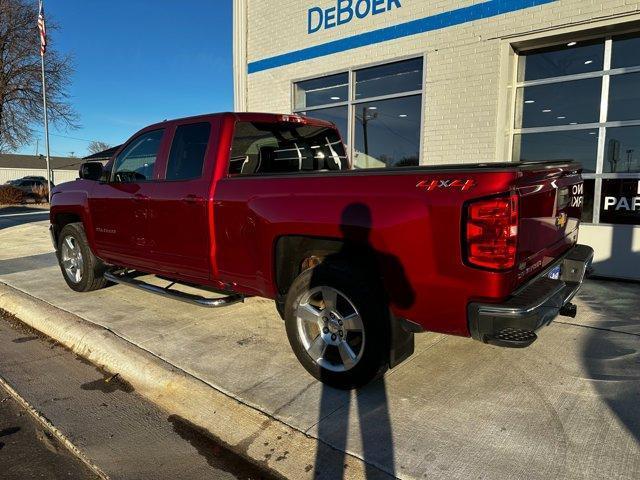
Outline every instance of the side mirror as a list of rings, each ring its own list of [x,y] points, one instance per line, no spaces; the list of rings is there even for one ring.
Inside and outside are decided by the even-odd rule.
[[[97,181],[101,178],[103,171],[103,165],[99,162],[87,162],[82,164],[79,170],[79,174],[80,178],[88,180]]]

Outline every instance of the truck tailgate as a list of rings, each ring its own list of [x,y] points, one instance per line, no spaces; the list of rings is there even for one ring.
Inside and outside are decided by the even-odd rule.
[[[536,165],[521,167],[516,187],[520,196],[519,205],[520,218],[517,256],[518,284],[544,269],[558,257],[576,243],[584,199],[584,188],[580,164],[570,163],[569,164],[544,166]]]

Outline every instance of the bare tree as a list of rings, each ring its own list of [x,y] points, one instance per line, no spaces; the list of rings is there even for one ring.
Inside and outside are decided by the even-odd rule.
[[[24,0],[0,0],[0,151],[7,149],[15,150],[31,141],[33,134],[32,125],[42,123],[43,115],[41,67],[37,21],[37,3]],[[58,53],[52,44],[50,32],[56,29],[56,24],[47,16],[48,45],[45,57],[45,70],[47,85],[48,112],[50,121],[58,127],[69,128],[77,128],[78,116],[69,102],[68,88],[73,70],[70,56]]]
[[[102,152],[110,148],[111,146],[105,142],[101,141],[93,141],[89,144],[88,149],[88,151],[90,155]]]

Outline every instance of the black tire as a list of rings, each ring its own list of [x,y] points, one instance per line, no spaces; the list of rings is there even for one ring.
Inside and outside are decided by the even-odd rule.
[[[317,379],[330,386],[341,389],[351,389],[363,386],[380,376],[387,370],[389,357],[389,309],[379,286],[374,283],[373,277],[362,269],[343,261],[334,261],[321,264],[300,274],[291,285],[285,303],[285,324],[289,341],[296,356],[307,371]],[[364,343],[362,355],[358,362],[348,370],[339,372],[325,368],[319,364],[308,354],[298,331],[298,320],[296,316],[296,310],[301,300],[316,288],[325,286],[339,291],[358,310],[364,329]]]
[[[285,318],[285,302],[276,299],[274,303],[275,303],[275,307],[281,319],[284,320]]]
[[[72,223],[65,225],[58,236],[58,244],[57,255],[62,274],[68,286],[75,291],[80,292],[87,292],[97,290],[105,287],[108,282],[103,276],[106,268],[103,262],[93,254],[89,246],[82,223]],[[82,262],[82,266],[78,269],[81,273],[81,277],[78,282],[68,274],[63,263],[63,243],[67,241],[67,237],[71,237],[73,242],[78,248],[81,254]]]

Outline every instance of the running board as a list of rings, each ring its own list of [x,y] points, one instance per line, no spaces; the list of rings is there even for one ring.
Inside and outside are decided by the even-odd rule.
[[[232,294],[219,298],[209,298],[169,289],[175,282],[164,288],[138,280],[125,271],[108,271],[104,273],[104,278],[108,281],[133,287],[148,292],[192,304],[208,308],[217,308],[232,305],[237,303],[244,302],[244,296],[239,294]]]

